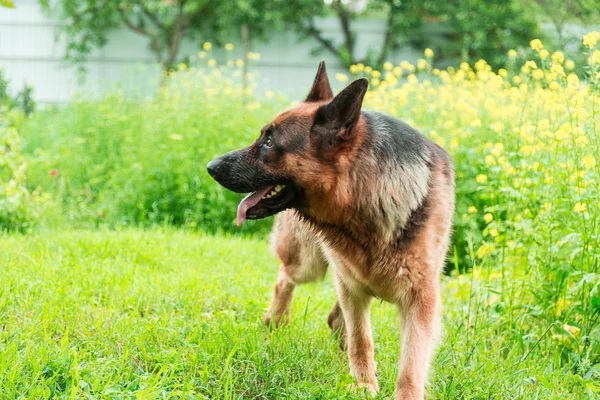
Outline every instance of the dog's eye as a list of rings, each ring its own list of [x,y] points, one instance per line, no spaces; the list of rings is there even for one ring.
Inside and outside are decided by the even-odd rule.
[[[271,137],[266,137],[266,138],[263,144],[265,147],[270,148],[273,146],[273,141]]]

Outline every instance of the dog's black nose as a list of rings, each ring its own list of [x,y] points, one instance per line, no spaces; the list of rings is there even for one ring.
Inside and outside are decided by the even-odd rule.
[[[214,178],[216,178],[216,176],[220,167],[221,161],[221,160],[217,158],[218,159],[214,159],[207,164],[207,169],[210,175]]]

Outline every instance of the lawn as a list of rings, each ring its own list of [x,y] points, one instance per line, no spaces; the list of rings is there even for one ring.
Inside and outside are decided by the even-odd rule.
[[[0,396],[7,399],[80,398],[270,398],[362,398],[346,388],[351,382],[345,354],[341,353],[325,322],[335,296],[330,277],[321,283],[299,287],[294,303],[291,325],[271,331],[261,323],[276,275],[277,261],[264,240],[216,236],[154,228],[150,230],[37,232],[29,235],[4,235],[0,239]],[[483,267],[466,275],[444,277],[445,331],[435,362],[429,391],[432,399],[591,399],[598,389],[592,374],[559,366],[564,353],[561,344],[571,340],[571,327],[538,318],[526,305],[513,301],[511,295],[527,289],[526,278],[502,274]],[[399,352],[397,314],[390,304],[375,302],[371,310],[381,391],[378,398],[388,398],[393,392]]]

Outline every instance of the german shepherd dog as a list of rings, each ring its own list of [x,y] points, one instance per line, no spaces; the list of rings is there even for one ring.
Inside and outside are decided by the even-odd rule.
[[[378,385],[369,315],[371,300],[375,297],[397,304],[401,317],[401,358],[395,398],[404,400],[424,398],[426,379],[440,325],[441,306],[439,277],[444,265],[449,244],[455,203],[454,172],[452,161],[446,151],[400,120],[379,112],[360,110],[369,83],[366,78],[355,80],[334,98],[323,61],[321,62],[311,89],[305,101],[279,114],[261,130],[259,138],[249,147],[228,153],[211,161],[207,167],[211,176],[224,187],[234,192],[249,193],[237,207],[237,225],[248,219],[259,219],[277,214],[273,231],[274,250],[281,261],[272,301],[264,323],[276,325],[289,320],[290,306],[295,286],[323,278],[329,265],[333,272],[337,296],[337,301],[328,317],[330,328],[341,333],[342,347],[347,349],[351,372],[361,388],[377,393]]]

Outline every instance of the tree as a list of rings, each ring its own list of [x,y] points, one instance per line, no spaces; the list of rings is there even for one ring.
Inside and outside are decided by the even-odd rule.
[[[537,23],[531,14],[525,11],[518,0],[458,0],[450,2],[435,0],[329,0],[325,11],[339,20],[344,39],[341,43],[337,43],[318,28],[312,15],[295,19],[295,27],[303,36],[315,38],[321,49],[335,55],[346,67],[359,62],[377,67],[382,65],[391,50],[403,44],[408,44],[422,48],[430,45],[423,29],[426,25],[437,24],[442,26],[448,46],[439,49],[438,54],[467,61],[484,58],[494,65],[498,66],[503,64],[506,52],[511,48],[523,43],[527,43],[538,34]],[[372,16],[380,18],[384,21],[384,35],[382,41],[368,51],[366,57],[358,59],[355,49],[357,32],[353,29],[353,24],[357,19]]]
[[[412,0],[403,1],[391,0],[355,0],[351,1],[345,0],[331,0],[327,7],[323,1],[316,1],[312,8],[313,14],[302,16],[295,15],[291,21],[301,35],[315,39],[323,50],[327,51],[336,56],[342,64],[348,67],[359,62],[367,64],[380,64],[384,62],[390,48],[398,44],[398,36],[394,34],[399,32],[404,25],[411,25],[416,19],[409,17],[402,19],[397,17],[401,15],[411,15],[407,10],[413,8],[416,2]],[[386,24],[384,37],[378,49],[369,49],[367,57],[360,59],[356,56],[355,46],[357,33],[353,30],[352,25],[355,20],[368,14],[373,14],[385,17]],[[315,17],[327,14],[332,15],[338,19],[344,38],[342,43],[336,43],[333,39],[326,37],[324,33],[316,24]]]
[[[274,31],[283,29],[293,20],[304,18],[324,8],[323,0],[134,0],[62,0],[58,2],[47,0],[40,0],[41,7],[65,22],[60,28],[60,34],[67,39],[66,59],[81,67],[94,48],[101,48],[107,44],[107,32],[119,26],[123,26],[134,32],[147,38],[151,50],[164,70],[169,70],[178,61],[181,42],[185,38],[193,40],[212,40],[221,41],[225,38],[238,37],[242,23],[248,26],[252,39],[262,39]]]
[[[537,6],[535,11],[545,16],[552,24],[556,32],[561,45],[564,45],[566,40],[564,31],[565,25],[569,22],[579,22],[587,25],[591,25],[600,23],[600,9],[597,0],[535,0],[533,3]],[[526,6],[531,2],[525,1]],[[576,40],[581,40],[578,36]]]
[[[480,59],[484,59],[495,68],[505,65],[507,50],[521,46],[527,46],[532,39],[543,35],[534,14],[518,0],[458,0],[451,3],[444,3],[435,11],[446,26],[447,31],[446,36],[448,42],[444,49],[440,49],[440,55],[465,61],[476,61]]]
[[[207,31],[215,27],[222,2],[206,0],[64,0],[55,3],[48,0],[40,0],[42,7],[65,22],[61,25],[59,33],[67,39],[65,59],[81,66],[94,48],[100,48],[107,44],[107,32],[120,25],[147,38],[151,50],[164,70],[169,70],[177,60],[181,42],[184,37],[192,38],[204,29]]]

